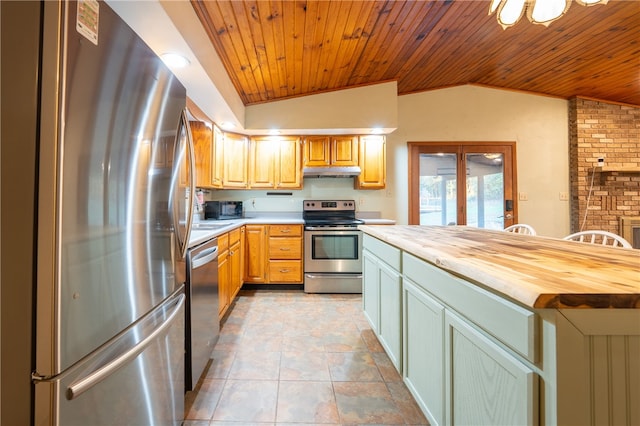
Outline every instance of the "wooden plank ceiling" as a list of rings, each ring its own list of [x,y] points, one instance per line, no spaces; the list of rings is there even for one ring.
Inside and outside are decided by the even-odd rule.
[[[192,4],[245,105],[389,81],[397,81],[399,95],[464,84],[475,84],[540,93],[565,98],[580,96],[640,105],[640,0],[612,0],[607,4],[588,7],[573,3],[566,15],[547,27],[532,24],[525,18],[513,27],[503,30],[497,22],[495,15],[488,16],[489,1],[386,1],[238,0],[202,1],[192,0]]]

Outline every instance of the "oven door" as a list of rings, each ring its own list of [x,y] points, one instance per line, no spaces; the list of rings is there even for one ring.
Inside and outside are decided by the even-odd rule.
[[[362,261],[361,257],[362,249],[362,232],[355,228],[352,230],[325,230],[319,227],[314,229],[311,227],[305,229],[304,235],[305,253],[304,269],[305,273],[362,273]]]

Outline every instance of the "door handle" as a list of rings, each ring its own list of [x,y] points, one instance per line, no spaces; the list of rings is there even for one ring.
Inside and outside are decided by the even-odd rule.
[[[174,320],[183,306],[186,298],[184,294],[180,294],[176,299],[175,304],[164,323],[162,324],[146,337],[137,344],[112,361],[102,366],[86,376],[76,381],[69,386],[66,391],[66,396],[68,400],[74,399],[95,385],[108,377],[121,367],[130,362],[141,353],[159,337],[167,331],[169,327],[173,325]]]
[[[217,247],[213,247],[205,250],[195,256],[192,260],[192,269],[196,269],[212,261],[216,258],[218,249]]]

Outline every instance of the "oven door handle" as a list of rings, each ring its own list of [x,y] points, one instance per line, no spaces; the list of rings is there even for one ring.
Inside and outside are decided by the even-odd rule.
[[[343,273],[305,273],[305,276],[309,278],[314,279],[332,277],[338,277],[338,275],[340,279],[363,279],[363,274]]]

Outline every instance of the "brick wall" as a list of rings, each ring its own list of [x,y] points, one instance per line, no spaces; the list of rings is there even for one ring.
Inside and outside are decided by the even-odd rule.
[[[607,103],[591,99],[573,98],[569,103],[570,180],[571,208],[571,233],[581,230],[600,229],[620,234],[619,221],[620,216],[640,216],[640,157],[640,107]],[[599,156],[605,158],[605,167],[636,168],[636,170],[598,171],[592,172]],[[593,178],[593,186],[589,199],[589,190]],[[588,212],[585,219],[588,198]]]

